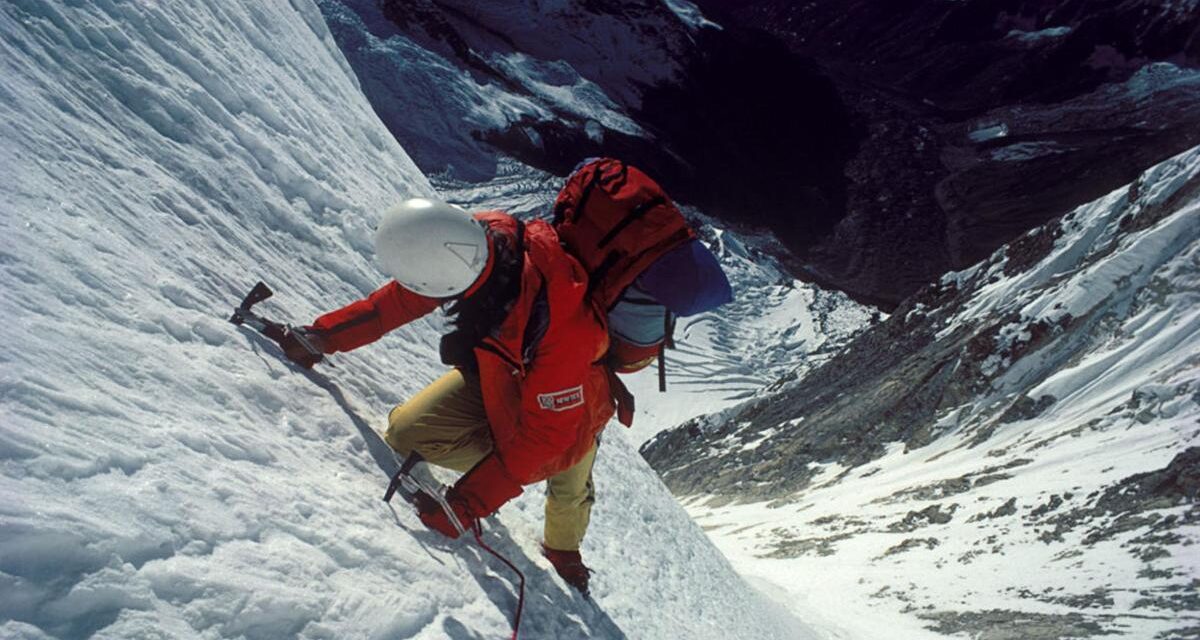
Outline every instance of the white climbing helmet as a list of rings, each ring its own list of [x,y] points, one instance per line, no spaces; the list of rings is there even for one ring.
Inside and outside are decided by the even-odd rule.
[[[375,247],[378,259],[384,271],[406,288],[425,296],[439,298],[455,296],[469,289],[485,269],[489,255],[487,237],[483,223],[477,221],[461,208],[437,200],[414,198],[400,203],[385,211],[375,232]]]

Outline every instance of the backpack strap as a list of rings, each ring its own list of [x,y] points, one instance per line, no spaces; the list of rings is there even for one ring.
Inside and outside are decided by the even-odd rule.
[[[516,224],[516,230],[515,234],[516,240],[516,250],[522,261],[524,260],[524,254],[526,246],[525,240],[526,230],[526,226],[524,222],[514,217]]]
[[[649,211],[655,207],[666,204],[666,198],[660,195],[652,198],[640,204],[632,210],[606,233],[600,240],[597,246],[602,248],[609,244],[620,233],[631,224],[641,218]]]
[[[669,309],[664,312],[664,341],[659,345],[658,362],[659,392],[665,392],[667,387],[666,382],[665,357],[665,349],[670,348],[675,349],[673,338],[673,334],[675,322]]]
[[[617,415],[619,422],[627,427],[632,427],[635,409],[635,398],[614,370],[607,366],[605,368],[613,401],[616,405]]]
[[[587,296],[591,297],[595,290],[604,280],[607,273],[625,254],[620,251],[613,251],[606,255],[602,262],[589,274],[588,283]],[[612,305],[616,304],[615,298]]]
[[[600,177],[601,173],[598,167],[593,170],[591,179],[583,188],[580,198],[575,207],[576,217],[578,216],[578,212],[583,210],[591,194],[595,187],[600,181]]]
[[[536,351],[549,326],[549,307],[547,290],[544,281],[534,299],[533,305],[523,333],[520,351],[524,366],[528,366],[531,362]],[[515,217],[516,223],[515,238],[516,252],[523,263],[526,244],[526,224]]]
[[[549,327],[549,310],[548,295],[544,282],[536,295],[522,338],[521,352],[524,366],[529,366],[532,362],[537,350]]]

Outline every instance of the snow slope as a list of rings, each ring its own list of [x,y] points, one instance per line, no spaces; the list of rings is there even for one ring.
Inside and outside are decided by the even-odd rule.
[[[1030,233],[969,270],[953,273],[904,303],[889,320],[864,332],[831,360],[773,396],[755,399],[695,428],[665,432],[642,449],[738,569],[831,637],[871,640],[881,627],[902,638],[954,637],[1045,639],[1106,637],[1152,640],[1195,637],[1200,618],[1200,376],[1200,146],[1145,171],[1137,181]]]
[[[299,322],[364,294],[383,281],[369,255],[374,212],[398,197],[432,193],[432,188],[372,112],[313,2],[48,3],[20,0],[0,5],[0,313],[0,638],[454,638],[507,636],[515,600],[515,579],[475,547],[427,532],[405,507],[391,512],[379,499],[392,461],[375,434],[387,409],[435,377],[438,317],[416,322],[366,349],[336,358],[336,368],[307,374],[281,361],[272,343],[224,321],[232,305],[260,277],[279,292],[260,311]],[[529,580],[523,638],[642,638],[809,637],[804,627],[750,590],[668,494],[619,430],[611,430],[600,453],[596,474],[600,495],[584,552],[595,570],[593,602],[584,602],[560,582],[537,553],[541,521],[541,493],[533,488],[487,525],[486,539],[521,566]]]

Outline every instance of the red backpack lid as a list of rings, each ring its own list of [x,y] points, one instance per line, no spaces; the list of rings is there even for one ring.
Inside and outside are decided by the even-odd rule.
[[[638,169],[613,158],[601,158],[586,163],[568,178],[555,203],[554,225],[567,250],[582,262],[589,275],[589,290],[594,300],[606,309],[614,305],[620,295],[641,273],[662,256],[696,237],[681,213],[658,183]]]

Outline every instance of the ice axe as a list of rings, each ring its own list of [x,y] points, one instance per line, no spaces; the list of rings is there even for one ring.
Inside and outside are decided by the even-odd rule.
[[[434,481],[432,485],[422,481],[412,473],[417,464],[425,461],[424,457],[415,450],[408,455],[394,475],[382,499],[389,504],[399,490],[411,501],[416,502],[423,496],[436,502],[447,515],[451,523],[460,535],[470,532],[479,546],[488,553],[503,563],[518,576],[518,598],[513,621],[513,630],[509,640],[518,640],[525,598],[525,590],[526,578],[523,572],[510,560],[485,542],[482,536],[482,527],[479,520],[475,520],[470,526],[465,526],[459,519],[445,497],[446,491],[445,487]]]
[[[310,355],[306,362],[308,367],[324,360],[324,354],[307,339],[305,332],[289,324],[272,321],[257,314],[252,310],[252,306],[273,296],[273,292],[264,282],[259,281],[244,298],[239,306],[235,308],[229,322],[238,326],[249,326],[283,347],[284,341],[290,337],[295,339]]]
[[[384,495],[384,501],[389,503],[398,491],[403,490],[405,497],[411,500],[420,495],[424,495],[436,502],[449,517],[450,521],[460,535],[470,531],[481,548],[502,562],[518,576],[518,596],[513,623],[513,630],[510,640],[517,640],[525,601],[525,576],[516,565],[485,542],[482,537],[482,527],[477,519],[469,528],[461,522],[445,497],[446,489],[437,482],[424,482],[412,474],[416,465],[425,459],[414,451],[398,467]],[[323,361],[323,353],[306,338],[305,331],[289,324],[272,321],[253,312],[252,306],[273,296],[273,291],[264,283],[259,281],[235,309],[228,321],[237,326],[249,326],[283,347],[283,341],[291,336],[312,356],[311,363]]]
[[[435,502],[443,509],[452,525],[460,535],[467,532],[468,528],[460,521],[454,510],[447,502],[445,496],[446,488],[435,482],[432,486],[423,482],[412,473],[417,463],[426,461],[420,453],[413,451],[407,457],[393,476],[383,497],[384,501],[389,503],[398,490],[402,489],[411,502],[417,502],[422,494]]]

